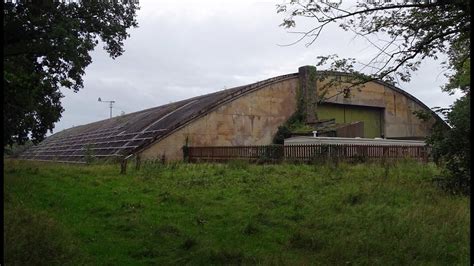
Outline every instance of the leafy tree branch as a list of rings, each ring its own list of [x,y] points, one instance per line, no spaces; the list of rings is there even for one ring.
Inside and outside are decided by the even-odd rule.
[[[54,123],[58,121],[63,111],[60,100],[63,96],[59,88],[68,88],[76,92],[84,87],[82,78],[86,67],[93,61],[89,53],[102,41],[104,48],[113,59],[122,55],[124,40],[129,37],[127,30],[132,27],[137,27],[136,12],[139,7],[135,1],[96,1],[88,0],[72,2],[48,0],[44,1],[17,1],[4,3],[4,144],[22,143],[29,139],[36,143],[42,140],[48,131],[53,131]]]

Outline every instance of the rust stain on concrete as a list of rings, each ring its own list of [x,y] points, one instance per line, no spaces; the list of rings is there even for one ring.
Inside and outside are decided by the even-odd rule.
[[[189,145],[198,146],[255,145],[259,145],[270,144],[279,126],[285,122],[296,110],[296,92],[299,80],[295,78],[264,87],[256,91],[235,100],[220,107],[214,111],[199,119],[194,121],[153,145],[142,152],[142,159],[149,159],[160,158],[164,154],[168,160],[178,160],[182,159],[182,152],[181,148],[185,143],[187,137]]]
[[[263,145],[270,144],[279,126],[283,124],[296,110],[296,94],[299,83],[297,77],[264,87],[223,105],[204,116],[190,123],[154,144],[142,152],[142,158],[147,159],[159,158],[164,154],[168,160],[182,160],[182,148],[187,137],[191,146],[218,146],[241,145]],[[427,122],[422,121],[414,115],[413,111],[426,109],[414,100],[387,86],[374,82],[369,82],[359,90],[352,90],[350,96],[346,98],[338,94],[341,88],[348,84],[327,89],[328,102],[361,106],[384,107],[382,126],[382,131],[386,137],[428,136],[435,118]],[[317,88],[324,87],[325,81],[318,81]]]

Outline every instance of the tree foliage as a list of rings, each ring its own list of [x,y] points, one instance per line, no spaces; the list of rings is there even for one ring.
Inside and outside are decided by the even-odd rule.
[[[23,143],[30,138],[36,143],[42,140],[48,131],[52,131],[63,110],[60,100],[63,96],[59,88],[68,88],[76,92],[83,87],[83,80],[84,70],[92,61],[89,53],[102,41],[104,48],[113,59],[124,53],[123,42],[129,35],[126,30],[132,27],[137,27],[136,11],[139,7],[136,1],[16,1],[4,3],[4,144]]]
[[[456,77],[451,79],[446,87],[450,90],[459,89],[466,92],[460,99],[456,100],[450,108],[445,110],[440,111],[444,113],[451,128],[446,130],[438,124],[435,127],[432,134],[427,141],[433,147],[433,156],[436,163],[443,166],[442,176],[439,178],[439,182],[442,187],[450,192],[457,193],[469,194],[471,177],[470,168],[470,136],[470,80],[469,71],[470,67],[468,64],[464,64],[462,69],[458,70]]]
[[[413,72],[417,71],[422,61],[428,58],[438,59],[441,55],[447,58],[443,63],[447,71],[448,83],[441,89],[451,94],[458,90],[464,95],[449,108],[440,108],[436,111],[445,115],[449,128],[439,123],[434,127],[433,134],[428,138],[428,142],[433,148],[433,155],[436,162],[444,166],[442,182],[443,186],[450,191],[468,193],[470,184],[470,18],[470,0],[434,0],[420,1],[410,0],[401,2],[360,0],[353,6],[343,5],[343,1],[333,2],[325,0],[292,0],[277,6],[277,12],[286,14],[281,26],[288,28],[295,28],[297,19],[306,18],[311,19],[314,25],[310,30],[299,32],[301,36],[296,42],[308,40],[307,46],[311,45],[317,40],[324,28],[331,23],[335,23],[344,30],[366,40],[377,49],[372,58],[367,62],[360,62],[353,58],[340,58],[336,55],[320,55],[317,65],[327,65],[331,71],[341,71],[355,74],[352,80],[344,80],[352,84],[344,90],[353,89],[368,81],[377,79],[392,83],[399,81],[409,82]],[[432,114],[418,114],[421,119],[429,119]]]
[[[292,0],[277,6],[277,12],[286,14],[281,26],[294,29],[298,18],[310,18],[315,25],[307,31],[296,31],[302,35],[296,42],[308,40],[307,45],[313,44],[318,38],[323,30],[330,24],[335,23],[344,30],[366,40],[374,46],[377,51],[369,62],[358,62],[353,58],[340,58],[336,55],[324,55],[319,57],[319,64],[330,63],[330,70],[349,72],[361,72],[367,75],[359,81],[365,82],[369,79],[378,79],[392,83],[398,80],[405,81],[410,81],[412,72],[417,70],[423,60],[430,57],[437,59],[440,54],[448,54],[447,67],[453,70],[464,64],[470,57],[470,0],[406,1],[402,3],[393,1],[368,1],[360,0],[353,6],[343,6],[343,1],[338,2],[307,0]]]
[[[444,167],[443,175],[441,177],[441,185],[446,189],[455,193],[462,193],[466,194],[470,193],[470,154],[470,95],[465,95],[454,103],[451,110],[447,115],[448,122],[453,126],[450,130],[445,130],[435,129],[433,134],[429,137],[428,141],[433,147],[433,155],[436,162]]]

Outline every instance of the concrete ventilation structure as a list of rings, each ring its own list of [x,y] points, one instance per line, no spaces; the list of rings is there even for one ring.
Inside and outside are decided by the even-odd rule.
[[[348,74],[319,71],[310,66],[304,66],[296,73],[275,77],[255,83],[197,97],[61,131],[49,137],[23,154],[21,158],[35,160],[51,160],[67,162],[86,162],[90,157],[103,158],[123,158],[133,154],[138,155],[144,160],[164,157],[168,160],[179,160],[183,158],[182,149],[186,142],[192,146],[264,145],[271,143],[277,129],[293,115],[299,106],[300,95],[305,95],[308,100],[304,102],[307,122],[312,125],[324,120],[333,120],[337,123],[354,125],[359,132],[364,132],[363,137],[379,137],[383,135],[388,138],[419,139],[428,135],[434,122],[441,119],[434,113],[429,121],[421,121],[413,112],[418,110],[431,111],[427,106],[405,91],[386,83],[378,81],[368,82],[359,90],[353,90],[348,98],[340,93],[344,88],[344,84],[328,88],[323,98],[316,88],[322,88],[327,80],[318,80],[323,76],[339,79],[349,78]],[[316,105],[317,99],[327,99]]]

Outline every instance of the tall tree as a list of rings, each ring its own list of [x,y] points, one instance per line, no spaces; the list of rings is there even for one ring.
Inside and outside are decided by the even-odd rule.
[[[44,139],[47,132],[53,130],[55,122],[59,120],[63,111],[60,100],[63,96],[60,91],[61,87],[71,89],[76,92],[83,87],[83,80],[84,70],[92,61],[89,53],[98,45],[100,39],[104,44],[104,48],[113,59],[124,53],[123,42],[129,36],[127,29],[138,26],[136,19],[136,12],[139,8],[138,1],[131,0],[125,1],[96,1],[92,0],[74,1],[62,1],[44,0],[42,1],[15,1],[4,3],[4,144],[22,143],[29,139],[36,143]]]
[[[432,134],[427,141],[432,147],[434,160],[437,164],[443,166],[442,176],[438,180],[439,184],[448,191],[456,193],[470,194],[470,188],[471,178],[470,167],[471,164],[470,157],[470,63],[468,59],[459,69],[455,69],[457,74],[452,76],[448,83],[443,89],[449,92],[458,89],[465,92],[463,96],[456,100],[450,108],[438,110],[444,113],[450,126],[450,130],[446,130],[436,124]]]

